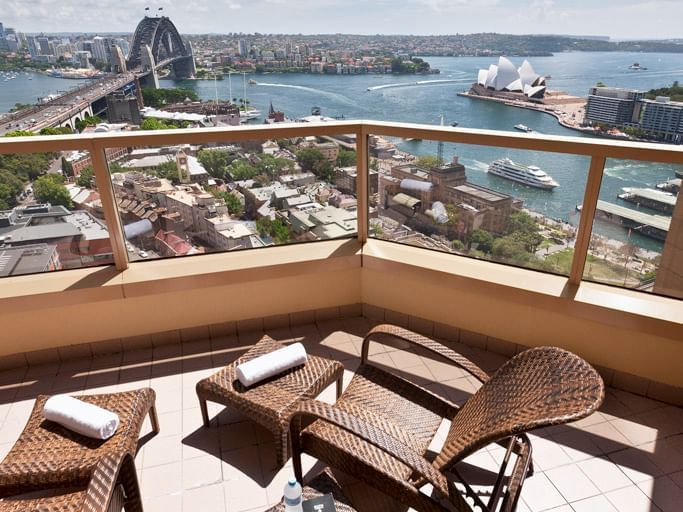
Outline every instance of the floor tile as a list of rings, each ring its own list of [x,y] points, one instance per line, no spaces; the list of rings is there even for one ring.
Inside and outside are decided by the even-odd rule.
[[[169,494],[178,493],[182,488],[182,466],[180,461],[169,464],[143,469],[141,473],[141,477],[142,493],[145,498],[152,498]]]
[[[602,495],[598,495],[593,497],[571,503],[571,508],[575,512],[619,512],[609,501],[607,498]],[[555,510],[551,511],[555,512]]]
[[[538,473],[525,480],[521,495],[527,505],[532,512],[539,512],[543,511],[566,504],[564,497],[559,492],[544,473]]]
[[[583,461],[577,464],[580,469],[602,493],[632,485],[632,481],[624,474],[616,464],[607,458],[598,457]]]
[[[677,485],[667,476],[662,476],[650,481],[641,482],[638,486],[642,492],[646,495],[664,512],[681,512],[683,505],[683,490]]]
[[[226,512],[226,503],[223,484],[222,482],[213,485],[205,486],[190,490],[183,491],[182,498],[183,511],[220,512]]]
[[[660,512],[660,510],[636,485],[627,487],[606,493],[604,495],[616,509],[622,512]]]
[[[545,474],[568,502],[572,502],[594,496],[600,493],[599,489],[593,485],[587,476],[575,465],[568,465],[546,471]]]

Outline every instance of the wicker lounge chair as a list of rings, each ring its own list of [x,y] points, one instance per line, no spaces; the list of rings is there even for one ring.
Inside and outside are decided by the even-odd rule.
[[[598,373],[585,361],[572,353],[557,348],[545,347],[530,349],[517,355],[504,364],[490,377],[473,363],[440,343],[395,326],[381,325],[371,330],[364,339],[360,366],[348,387],[334,406],[310,400],[303,403],[292,421],[292,450],[295,475],[302,480],[301,453],[305,452],[349,474],[354,475],[400,502],[422,512],[451,510],[470,511],[478,507],[482,510],[515,510],[524,479],[532,473],[530,441],[525,433],[535,428],[574,421],[589,415],[598,408],[604,397],[604,385]],[[428,391],[367,362],[370,340],[387,341],[399,339],[429,351],[464,369],[484,384],[461,408]],[[508,447],[503,464],[486,504],[458,473],[457,463],[484,446],[495,442]],[[428,447],[444,417],[452,422],[444,446],[432,461],[426,458]],[[431,496],[419,490],[427,483],[433,486]],[[469,504],[463,493],[473,500],[474,506]],[[505,470],[514,458],[511,472]],[[302,424],[316,420],[302,430]]]
[[[70,487],[42,491],[40,496],[31,495],[9,496],[0,500],[0,512],[80,512],[84,511],[93,512],[120,512],[123,508],[127,512],[143,512],[142,504],[134,461],[129,453],[114,455],[105,455],[94,468],[86,487],[74,487],[78,481],[70,481]]]
[[[123,486],[129,510],[142,510],[134,463],[140,430],[145,416],[149,413],[153,431],[158,433],[159,429],[155,406],[155,393],[150,387],[139,390],[108,394],[81,396],[80,399],[118,413],[120,424],[115,434],[107,440],[93,439],[76,433],[56,423],[45,420],[42,413],[45,402],[49,397],[45,395],[38,396],[26,426],[11,450],[0,465],[0,510],[36,510],[38,505],[43,506],[38,510],[81,510],[78,504],[89,503],[93,510],[105,510],[117,492],[117,482]],[[73,492],[52,497],[27,500],[10,497],[45,489],[72,489]]]

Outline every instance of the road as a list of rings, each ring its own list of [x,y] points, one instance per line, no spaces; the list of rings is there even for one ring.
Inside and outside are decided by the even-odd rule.
[[[42,128],[56,126],[64,120],[85,110],[90,104],[129,83],[135,79],[135,74],[131,72],[118,75],[110,75],[52,99],[46,102],[12,114],[5,114],[0,116],[0,137],[8,132],[18,130],[29,130],[38,133]]]

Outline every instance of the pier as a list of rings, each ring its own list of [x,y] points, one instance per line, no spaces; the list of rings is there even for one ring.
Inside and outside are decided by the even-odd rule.
[[[598,199],[596,213],[596,217],[637,231],[644,235],[660,241],[665,241],[670,227],[671,218],[666,216],[649,214],[625,207],[604,201]],[[581,211],[583,205],[578,205],[577,210]]]
[[[677,197],[673,194],[659,190],[644,188],[623,188],[624,193],[617,195],[619,199],[641,206],[665,213],[671,214],[675,208]]]

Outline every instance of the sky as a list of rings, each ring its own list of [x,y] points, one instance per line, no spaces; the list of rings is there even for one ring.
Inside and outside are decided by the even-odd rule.
[[[37,0],[1,0],[0,22],[23,32],[133,32],[147,5],[153,13],[160,7],[174,22],[181,33],[289,33],[414,34],[419,35],[491,32],[522,34],[541,34],[604,35],[619,39],[652,38],[682,38],[683,0],[359,0]]]

